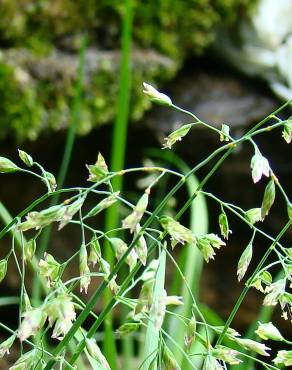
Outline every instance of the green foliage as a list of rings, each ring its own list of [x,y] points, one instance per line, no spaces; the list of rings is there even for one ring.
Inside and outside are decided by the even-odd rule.
[[[66,53],[55,52],[46,57],[37,55],[24,49],[14,49],[3,52],[0,62],[0,97],[1,101],[0,110],[0,137],[4,138],[8,134],[15,136],[17,140],[29,139],[34,140],[42,130],[56,131],[67,128],[70,117],[70,107],[74,98],[74,88],[76,80],[78,57],[71,59]],[[119,85],[118,73],[119,65],[119,52],[99,52],[92,49],[93,54],[90,58],[90,52],[86,55],[85,68],[85,81],[83,89],[82,103],[79,109],[79,119],[76,129],[77,133],[83,135],[88,133],[93,127],[107,123],[115,118],[117,109],[116,102]],[[176,70],[175,64],[169,60],[161,60],[155,55],[141,52],[134,55],[133,60],[136,69],[131,73],[134,86],[141,86],[144,79],[160,81],[170,78]],[[131,90],[132,97],[130,115],[132,119],[139,119],[150,104],[140,91]],[[91,58],[96,58],[99,62],[93,62]]]
[[[124,3],[116,0],[83,1],[57,0],[52,2],[48,0],[4,0],[0,18],[1,22],[1,39],[8,43],[16,45],[27,45],[31,47],[43,50],[42,43],[49,44],[55,44],[68,35],[75,37],[73,46],[78,44],[80,32],[86,29],[92,32],[92,42],[94,34],[103,47],[117,48],[120,25],[120,18],[124,11]],[[190,53],[201,53],[213,40],[216,33],[215,27],[221,23],[230,24],[240,12],[249,9],[254,2],[250,0],[190,0],[186,1],[174,0],[143,1],[135,0],[134,5],[135,18],[133,32],[134,41],[141,47],[148,48],[153,48],[165,54],[179,58]]]
[[[254,332],[258,337],[243,337],[230,326],[249,290],[256,289],[263,293],[263,306],[280,306],[283,318],[287,320],[291,312],[292,301],[288,286],[291,278],[291,248],[286,245],[283,237],[291,226],[291,217],[284,212],[287,223],[280,227],[276,235],[269,235],[264,229],[254,225],[246,216],[246,211],[235,204],[229,203],[206,191],[208,181],[239,144],[253,146],[258,156],[260,151],[253,138],[280,128],[286,123],[279,118],[275,121],[277,114],[288,105],[291,100],[237,139],[229,135],[229,143],[220,142],[220,130],[198,119],[191,113],[171,104],[171,108],[183,111],[194,119],[192,126],[201,125],[217,133],[218,147],[203,160],[186,172],[181,168],[182,173],[153,165],[145,167],[126,169],[122,171],[112,171],[100,154],[94,169],[99,176],[86,187],[56,189],[49,186],[47,172],[26,153],[19,151],[22,167],[1,156],[4,169],[17,167],[14,176],[21,172],[28,173],[46,184],[48,191],[10,221],[6,209],[0,206],[0,213],[7,224],[0,233],[1,240],[8,232],[12,233],[11,248],[1,262],[1,285],[6,280],[11,264],[16,264],[20,287],[19,307],[19,323],[17,331],[0,322],[0,326],[10,334],[0,345],[0,356],[6,355],[11,348],[18,348],[19,342],[25,342],[27,346],[20,345],[20,355],[11,369],[30,368],[49,370],[58,365],[64,369],[71,369],[84,351],[93,369],[110,369],[110,365],[94,338],[98,329],[113,311],[116,306],[123,306],[128,313],[126,326],[122,325],[118,331],[119,335],[138,333],[136,339],[143,350],[138,360],[141,368],[166,369],[195,369],[199,360],[206,370],[222,369],[229,365],[244,365],[246,357],[267,369],[277,369],[277,365],[291,366],[291,351],[279,348],[278,353],[269,358],[271,348],[260,340],[278,341],[283,346],[292,344],[271,321],[261,320]],[[181,249],[192,248],[209,263],[215,257],[214,248],[218,249],[217,253],[225,253],[219,249],[226,244],[214,232],[207,232],[203,226],[190,228],[184,226],[181,217],[193,205],[193,201],[203,196],[217,203],[225,219],[222,233],[226,238],[229,213],[249,226],[252,237],[249,248],[244,251],[238,266],[238,279],[246,278],[245,285],[224,324],[210,309],[203,308],[199,301],[198,289],[192,285],[194,274],[190,273],[191,261],[180,267],[172,248]],[[49,226],[59,223],[59,229],[76,226],[80,229],[81,239],[77,244],[77,249],[68,259],[55,257],[47,252],[40,258],[34,254],[38,247],[38,237]],[[117,198],[117,202],[129,208],[126,217],[120,222],[119,227],[104,231],[95,223],[88,223],[84,212],[90,195],[95,196],[96,202],[94,209],[99,208],[101,213],[107,208],[102,207],[112,195]],[[153,175],[135,205],[129,202],[123,194],[113,193],[112,180],[118,176],[126,176],[132,172]],[[212,163],[212,167],[202,180],[195,185],[185,203],[174,216],[164,215],[169,201],[193,176],[199,169]],[[30,303],[27,272],[28,267],[38,269],[39,277],[47,282],[43,287],[44,298],[39,302]],[[157,206],[153,205],[153,192],[165,175],[174,176],[175,183],[160,200]],[[169,268],[169,262],[173,265],[187,291],[173,291],[174,295],[168,295],[169,288],[166,278],[173,270]],[[280,193],[289,209],[291,202],[270,166],[264,174],[274,180],[273,198],[275,192]],[[250,262],[254,260],[250,249],[258,249],[258,236],[261,240],[260,250],[265,239],[267,244],[264,254],[250,272]],[[54,206],[44,208],[44,201],[64,193],[68,194],[66,199]],[[188,253],[186,257],[193,260],[196,281],[200,280],[201,269],[193,253]],[[106,290],[112,293],[97,315],[94,310]],[[115,255],[112,266],[107,259],[104,246],[108,242]],[[60,342],[51,348],[45,346],[44,335],[49,335]],[[77,286],[90,297],[84,301],[76,290]],[[142,238],[146,248],[142,257],[138,250]],[[260,155],[259,172],[268,168]],[[87,332],[81,327],[86,320],[93,323]],[[261,176],[254,176],[252,167],[251,172],[255,182],[267,180]],[[70,266],[74,262],[80,265],[77,274]],[[281,268],[281,276],[274,274],[275,264]],[[27,254],[26,248],[31,239],[34,243]],[[28,256],[39,264],[28,265]],[[260,217],[269,218],[267,211],[262,214],[259,207]],[[32,238],[26,243],[25,238],[27,230]],[[183,305],[186,309],[181,310],[172,308]],[[181,328],[173,330],[173,321]],[[99,284],[92,284],[95,278],[99,278]],[[184,344],[180,339],[184,328]],[[21,252],[15,250],[15,240]],[[126,269],[126,275],[121,273],[122,268]],[[166,317],[171,326],[166,326]],[[269,259],[273,253],[275,261]],[[269,201],[269,209],[274,205]],[[258,354],[266,358],[257,358]]]
[[[35,139],[41,127],[41,124],[45,115],[44,107],[39,98],[35,84],[30,79],[26,72],[18,68],[14,68],[0,60],[0,97],[1,101],[0,110],[0,138],[3,138],[8,132],[15,135],[17,139],[25,137],[31,139]]]

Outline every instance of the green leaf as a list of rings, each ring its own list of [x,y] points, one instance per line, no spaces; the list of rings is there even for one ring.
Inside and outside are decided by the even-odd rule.
[[[219,225],[221,233],[222,236],[226,239],[228,239],[229,233],[232,233],[230,229],[229,230],[229,225],[226,213],[223,211],[219,216]]]
[[[122,221],[122,224],[123,228],[129,228],[132,234],[135,230],[138,224],[141,220],[145,212],[148,205],[149,195],[149,194],[145,192],[138,201],[132,212]]]
[[[136,322],[132,322],[134,323],[126,323],[119,327],[116,331],[117,334],[121,337],[123,337],[133,332],[138,330],[140,328],[141,324]]]
[[[188,124],[181,126],[181,127],[173,132],[163,140],[167,141],[164,143],[162,149],[168,148],[171,149],[174,144],[178,141],[182,141],[182,137],[186,136],[192,126],[192,124]]]
[[[9,173],[14,172],[18,170],[19,170],[18,166],[13,163],[13,162],[8,159],[4,157],[0,157],[0,173]]]
[[[98,182],[99,181],[108,175],[108,168],[104,158],[101,154],[102,153],[98,153],[97,161],[96,164],[92,165],[86,165],[89,171],[89,176],[88,181],[94,182]]]
[[[290,223],[291,221],[292,223],[292,203],[289,202],[287,206],[287,211]]]
[[[271,179],[267,185],[265,190],[263,199],[261,207],[261,218],[264,219],[268,214],[274,202],[275,198],[275,184],[273,179]]]
[[[25,243],[24,246],[24,259],[27,261],[31,261],[35,254],[36,247],[36,243],[35,239],[31,239]]]
[[[292,120],[291,120],[284,123],[282,135],[287,144],[291,143],[292,139]]]
[[[228,142],[230,139],[229,140],[230,132],[230,127],[228,125],[224,124],[222,124],[220,135],[220,140],[221,142],[226,141]]]
[[[258,222],[262,220],[261,215],[261,208],[253,208],[245,212],[245,216],[246,220],[250,222],[253,226],[256,222]]]
[[[144,353],[144,357],[145,361],[142,369],[147,370],[152,365],[152,361],[154,361],[153,369],[157,369],[156,360],[155,360],[159,346],[160,340],[160,335],[159,337],[160,329],[155,324],[157,317],[157,311],[153,309],[158,302],[164,291],[165,278],[166,258],[166,253],[164,249],[161,252],[159,259],[159,266],[155,278],[155,282],[153,292],[153,301],[149,316],[149,320],[147,324],[147,328],[145,340]]]
[[[120,192],[118,191],[112,194],[99,202],[94,208],[92,208],[84,218],[92,217],[95,216],[103,210],[109,207],[117,201],[117,196],[118,196]]]
[[[0,282],[2,282],[6,275],[7,271],[7,261],[6,259],[2,259],[1,261],[0,259]]]
[[[18,149],[19,156],[22,161],[29,167],[33,166],[34,162],[32,158],[29,154],[24,151]]]
[[[248,245],[243,252],[239,260],[237,270],[238,280],[241,281],[245,274],[248,268],[252,258],[253,252],[253,248],[252,243],[249,243]]]

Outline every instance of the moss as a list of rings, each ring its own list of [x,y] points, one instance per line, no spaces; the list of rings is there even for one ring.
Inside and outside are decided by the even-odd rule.
[[[111,121],[115,116],[118,85],[118,53],[114,50],[119,50],[121,17],[124,10],[124,3],[117,0],[2,0],[0,16],[0,45],[4,48],[0,64],[0,97],[1,101],[0,114],[0,138],[12,133],[18,140],[36,138],[40,131],[49,129],[58,130],[64,128],[68,125],[73,94],[78,56],[76,52],[80,43],[80,35],[86,28],[90,36],[90,48],[87,61],[91,66],[87,72],[87,78],[80,115],[79,134],[85,134],[97,125]],[[139,119],[150,104],[137,88],[145,80],[158,84],[172,77],[188,55],[203,53],[215,37],[217,24],[232,24],[241,10],[245,11],[255,2],[251,0],[133,0],[135,11],[133,34],[133,43],[136,49],[150,50],[154,51],[136,53],[133,69],[133,87],[131,115],[132,119]],[[70,53],[61,53],[62,48],[69,49]],[[102,53],[93,48],[97,44]]]
[[[42,123],[45,112],[43,106],[38,100],[37,91],[28,74],[23,70],[19,68],[14,68],[0,61],[0,98],[1,102],[0,107],[0,139],[6,136],[8,132],[14,135],[17,139],[21,139],[25,137],[31,139],[35,139],[41,129],[40,121]]]
[[[0,24],[0,37],[2,41],[14,45],[28,45],[34,47],[41,46],[40,39],[45,45],[56,44],[69,35],[77,35],[86,28],[92,36],[92,42],[98,41],[101,47],[118,48],[120,33],[120,23],[121,15],[124,11],[123,2],[116,0],[30,0],[3,0],[1,5]],[[153,48],[165,54],[180,58],[189,53],[201,53],[212,41],[216,32],[216,26],[220,23],[231,23],[241,10],[247,9],[253,5],[255,0],[188,0],[184,1],[178,0],[134,0],[135,15],[134,22],[134,42],[141,47]]]
[[[56,131],[65,129],[70,121],[70,109],[74,95],[75,78],[77,73],[78,56],[55,51],[48,56],[40,56],[23,49],[14,49],[2,53],[2,60],[0,64],[0,97],[1,101],[0,110],[0,138],[10,134],[15,136],[17,140],[30,139],[35,139],[42,130],[52,130]],[[80,135],[86,134],[95,126],[107,123],[114,119],[116,112],[116,98],[118,94],[119,83],[117,78],[119,69],[119,52],[102,52],[95,49],[89,49],[86,54],[86,64],[84,89],[77,130]],[[177,65],[170,59],[153,52],[141,52],[134,52],[133,59],[132,109],[130,113],[132,119],[139,119],[149,104],[148,100],[142,94],[142,84],[143,80],[152,81],[161,81],[171,78],[177,70]]]

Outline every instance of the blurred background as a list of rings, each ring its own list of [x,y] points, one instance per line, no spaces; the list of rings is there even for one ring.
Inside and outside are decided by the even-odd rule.
[[[1,155],[19,163],[17,148],[23,149],[68,186],[86,185],[87,173],[85,165],[94,163],[98,152],[102,153],[112,170],[140,166],[146,158],[169,167],[174,166],[162,158],[153,149],[161,148],[164,137],[182,124],[191,122],[189,118],[166,107],[152,106],[142,92],[142,82],[146,81],[170,96],[175,104],[190,110],[203,120],[219,128],[224,123],[230,126],[231,134],[236,137],[272,112],[292,96],[292,0],[149,0],[145,1],[131,0],[0,0],[0,125]],[[226,248],[220,252],[215,260],[204,267],[204,277],[201,282],[201,300],[216,311],[223,319],[227,317],[243,286],[237,282],[236,269],[238,259],[251,236],[249,228],[230,217],[230,226],[233,232]],[[207,184],[205,189],[226,201],[233,202],[245,209],[260,207],[265,184],[253,185],[250,173],[250,164],[253,148],[246,143],[229,158]],[[1,201],[13,216],[46,191],[43,185],[27,175],[1,175],[0,189]],[[281,131],[261,136],[257,140],[260,150],[270,161],[273,169],[288,193],[292,178],[291,150],[281,137]],[[175,149],[176,155],[192,168],[218,146],[218,137],[205,129],[193,129]],[[254,290],[249,293],[233,325],[242,333],[256,319],[262,302],[262,295]],[[48,248],[61,259],[68,257],[77,246],[75,233],[70,229],[59,235],[54,229]],[[284,203],[279,199],[263,227],[274,236],[285,222]],[[135,203],[141,192],[137,176],[128,176],[122,186],[123,195]],[[0,290],[11,295],[17,294],[19,282],[15,275],[9,273]],[[207,202],[210,231],[218,233],[218,205]],[[17,321],[17,309],[13,319],[11,309],[1,308],[1,319],[12,325]],[[183,190],[168,208],[175,213],[188,194]],[[259,259],[267,247],[266,241],[258,239],[254,263]],[[279,315],[274,315],[283,333],[287,332],[286,322]],[[198,179],[202,179],[211,168],[212,163],[197,173]],[[281,112],[282,119],[291,116],[291,106]],[[1,242],[1,253],[9,248],[8,241],[4,238]],[[153,199],[152,207],[161,195],[158,190]],[[164,192],[173,184],[170,180],[166,185]],[[107,221],[100,218],[100,228]],[[124,216],[122,209],[116,218]]]

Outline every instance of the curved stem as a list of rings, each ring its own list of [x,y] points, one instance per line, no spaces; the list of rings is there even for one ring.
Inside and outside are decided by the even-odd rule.
[[[123,262],[134,246],[140,236],[164,206],[169,199],[184,183],[184,179],[182,179],[165,197],[160,204],[155,210],[152,215],[145,223],[128,248],[127,252],[122,257],[115,267],[108,279],[110,280],[119,270],[123,263]],[[106,316],[111,310],[115,303],[115,298],[113,297],[105,308],[101,313],[98,320],[94,323],[88,332],[87,337],[92,337]],[[138,262],[133,270],[128,275],[124,281],[118,294],[121,295],[131,280],[138,271],[141,266],[141,262]],[[85,346],[85,341],[80,343],[80,344],[75,353],[70,360],[70,364],[74,364],[80,354]],[[214,152],[205,160],[192,169],[185,177],[187,178],[204,164],[208,163],[207,159],[212,159]],[[108,284],[104,281],[92,299],[93,301],[97,300]],[[180,218],[187,208],[188,200],[179,212],[176,219]],[[58,355],[66,343],[62,345],[62,341],[55,350],[55,355]],[[149,254],[153,251],[156,246],[157,242],[154,242],[149,248]],[[51,369],[54,364],[54,360],[52,360],[47,365],[46,370]],[[222,162],[222,156],[215,165],[217,169]],[[70,331],[63,340],[70,340],[69,334],[73,336]],[[209,174],[203,179],[204,185],[210,177]],[[81,324],[86,319],[86,313],[82,319]],[[166,233],[163,233],[160,239],[161,240],[165,237]],[[197,194],[198,196],[198,191],[196,191],[193,200]],[[90,307],[94,305],[90,302]]]
[[[224,328],[217,341],[216,345],[222,344],[221,343],[226,333],[236,314],[238,310],[246,295],[250,288],[250,284],[254,279],[260,270],[278,242],[291,225],[291,224],[290,220],[280,232],[273,243],[271,245],[267,250],[256,268],[241,293],[237,301],[226,322]]]

